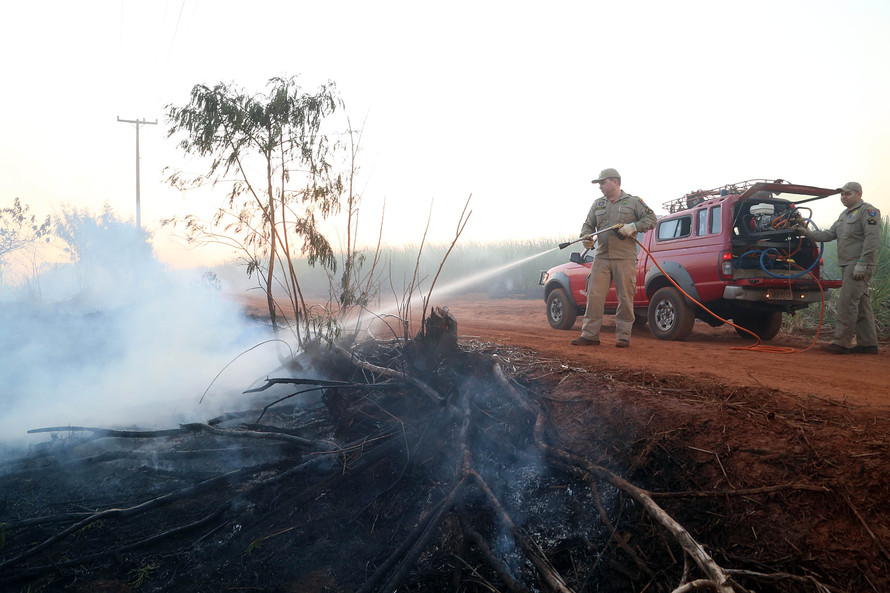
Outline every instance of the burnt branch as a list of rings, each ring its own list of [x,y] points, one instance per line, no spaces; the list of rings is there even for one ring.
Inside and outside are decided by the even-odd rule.
[[[358,593],[370,593],[377,588],[377,584],[384,576],[392,571],[388,579],[378,590],[383,591],[392,591],[396,590],[414,565],[420,555],[429,544],[436,531],[447,514],[455,503],[464,484],[464,480],[460,480],[451,490],[447,496],[433,508],[425,520],[412,531],[400,547],[383,562]]]
[[[413,376],[408,375],[403,371],[395,370],[380,366],[364,361],[340,346],[334,345],[335,349],[350,360],[355,366],[379,375],[405,379],[435,403],[442,403],[445,399],[425,382]]]
[[[575,466],[587,473],[605,479],[637,501],[665,529],[671,533],[686,553],[690,555],[702,571],[708,576],[709,580],[719,583],[719,587],[715,590],[719,593],[732,593],[732,588],[728,583],[728,575],[722,567],[717,564],[705,550],[703,546],[690,535],[687,530],[656,504],[648,492],[630,483],[612,472],[585,459],[574,455],[566,451],[560,450],[541,442],[540,446],[549,456],[566,464]]]
[[[321,387],[331,387],[335,386],[342,387],[355,387],[362,384],[346,381],[335,381],[316,379],[292,378],[267,378],[263,386],[246,390],[241,393],[245,394],[262,392],[275,385],[283,384],[304,385],[315,385]]]
[[[95,437],[104,438],[131,438],[135,439],[156,438],[164,438],[183,435],[188,429],[184,428],[157,430],[119,430],[100,428],[73,426],[61,426],[59,427],[50,427],[33,429],[27,430],[28,434],[49,433],[80,432],[91,432]]]
[[[512,577],[504,565],[491,549],[484,537],[472,525],[472,521],[465,511],[459,514],[460,524],[463,532],[467,538],[479,551],[487,563],[495,572],[510,593],[529,593],[528,589],[524,587]]]
[[[2,581],[20,580],[26,577],[57,571],[61,569],[97,562],[114,555],[153,545],[165,539],[180,535],[211,523],[216,520],[229,509],[229,505],[224,505],[199,520],[158,533],[149,537],[140,539],[136,541],[96,553],[67,560],[55,562],[48,565],[29,567],[17,570],[11,574],[0,577]]]
[[[474,478],[492,505],[513,534],[519,544],[526,552],[529,559],[539,572],[548,589],[557,593],[571,593],[563,578],[552,565],[539,545],[518,527],[504,507],[492,491],[481,475],[474,471],[469,471],[470,475]]]
[[[232,480],[242,479],[253,473],[252,469],[241,469],[232,471],[192,486],[151,499],[131,507],[107,509],[93,514],[71,525],[37,545],[26,550],[17,556],[11,558],[0,563],[0,570],[19,563],[45,549],[62,539],[101,520],[108,519],[126,519],[145,512],[156,507],[174,502],[200,493]]]
[[[208,424],[194,423],[183,425],[186,430],[204,432],[217,436],[236,438],[258,439],[282,441],[302,447],[319,451],[329,451],[333,449],[330,444],[312,440],[280,432],[244,430],[225,429],[213,427]]]
[[[795,490],[828,493],[832,491],[823,486],[804,484],[783,484],[779,485],[729,490],[697,491],[671,492],[649,492],[648,494],[653,498],[708,498],[730,496],[749,496],[757,494],[765,494],[784,491]]]

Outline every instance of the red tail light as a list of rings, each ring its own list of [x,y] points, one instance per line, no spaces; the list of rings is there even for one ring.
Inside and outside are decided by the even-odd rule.
[[[722,251],[720,255],[720,268],[719,272],[721,279],[732,279],[732,255],[731,251]]]

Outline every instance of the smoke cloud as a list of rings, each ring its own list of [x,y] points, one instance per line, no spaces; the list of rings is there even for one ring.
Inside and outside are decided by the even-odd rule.
[[[199,271],[173,272],[156,260],[140,230],[106,215],[99,218],[69,211],[64,231],[76,263],[57,265],[39,274],[24,286],[0,288],[0,450],[48,439],[48,435],[27,435],[28,429],[70,425],[110,428],[173,428],[183,421],[205,421],[224,411],[256,407],[242,392],[278,364],[273,345],[261,346],[239,358],[239,354],[269,338],[267,327],[247,319],[236,304],[224,300],[218,284]],[[212,383],[203,403],[198,401]]]

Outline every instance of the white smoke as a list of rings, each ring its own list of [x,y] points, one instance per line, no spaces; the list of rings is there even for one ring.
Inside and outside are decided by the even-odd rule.
[[[226,301],[217,287],[201,280],[201,271],[173,273],[154,258],[142,232],[107,215],[99,218],[68,212],[65,230],[77,262],[53,266],[30,281],[27,287],[0,293],[0,453],[3,448],[48,438],[46,434],[28,436],[28,429],[70,425],[109,428],[174,428],[182,421],[206,421],[220,412],[257,406],[243,391],[277,364],[274,346],[260,346],[228,366],[241,353],[268,338],[266,328],[247,319],[236,304]],[[213,382],[202,404],[198,401]]]

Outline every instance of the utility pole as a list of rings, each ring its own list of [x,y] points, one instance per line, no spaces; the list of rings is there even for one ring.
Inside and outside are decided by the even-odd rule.
[[[137,228],[141,228],[140,184],[140,153],[139,130],[141,125],[157,125],[157,120],[149,122],[144,119],[142,120],[130,120],[122,119],[117,115],[117,120],[118,122],[134,124],[136,129],[136,216]]]

